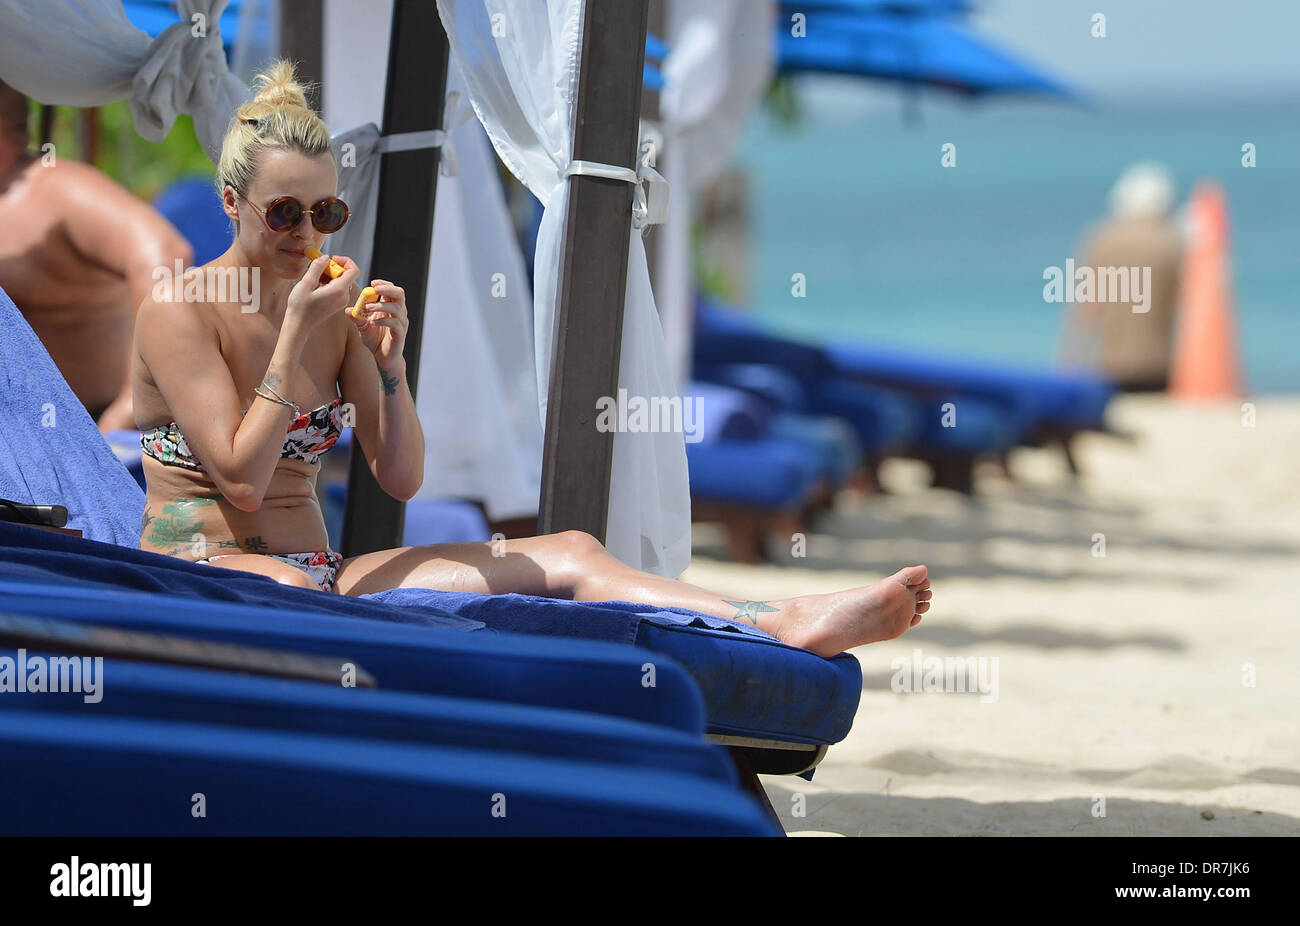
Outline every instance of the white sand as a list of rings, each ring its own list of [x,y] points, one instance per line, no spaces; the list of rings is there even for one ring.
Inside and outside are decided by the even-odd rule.
[[[1186,405],[1145,397],[1121,399],[1112,408],[1112,424],[1136,435],[1135,443],[1092,434],[1078,443],[1083,479],[1071,484],[1059,451],[1021,450],[1011,460],[1012,483],[991,466],[979,471],[979,503],[923,487],[924,468],[902,461],[888,465],[881,479],[897,493],[842,501],[808,538],[807,558],[788,568],[735,566],[706,558],[714,532],[699,528],[696,560],[682,579],[743,597],[765,599],[860,585],[915,561],[929,565],[936,605],[921,625],[898,640],[857,649],[866,687],[852,734],[832,749],[811,784],[792,776],[763,779],[788,830],[799,833],[1021,835],[1299,834],[1300,830],[1300,401],[1258,399],[1255,428],[1243,427],[1240,404]],[[892,659],[931,656],[997,658],[996,701],[974,693],[892,691]],[[1095,533],[1105,535],[1105,557],[1093,556]],[[800,792],[807,816],[793,817]]]

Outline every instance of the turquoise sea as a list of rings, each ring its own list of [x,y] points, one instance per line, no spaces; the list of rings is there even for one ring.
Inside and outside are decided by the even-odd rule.
[[[1300,104],[1259,101],[1112,105],[1083,108],[1032,101],[955,102],[932,95],[921,98],[918,118],[905,118],[903,105],[841,111],[827,105],[809,106],[796,128],[780,125],[765,108],[749,122],[737,160],[750,182],[751,286],[755,311],[777,329],[812,338],[864,339],[908,349],[1044,366],[1055,362],[1063,306],[1043,301],[1043,270],[1075,257],[1084,228],[1105,212],[1108,188],[1124,168],[1137,160],[1160,160],[1176,175],[1180,206],[1197,178],[1215,176],[1226,190],[1230,211],[1239,338],[1248,388],[1254,393],[1300,393]],[[807,297],[793,298],[791,279],[796,272],[806,276]],[[955,145],[956,167],[941,167],[941,147]],[[1242,145],[1255,144],[1256,167],[1242,167]]]

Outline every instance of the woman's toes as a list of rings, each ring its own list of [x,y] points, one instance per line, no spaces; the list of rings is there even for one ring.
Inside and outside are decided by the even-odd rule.
[[[925,614],[931,607],[931,603],[927,601],[923,601],[918,603],[915,607],[915,612],[918,614]]]
[[[915,627],[922,619],[922,615],[918,613],[912,617],[909,627]]]
[[[917,593],[916,598],[918,602],[923,602],[928,601],[932,598],[933,594],[932,590],[926,589]]]
[[[897,572],[894,577],[906,586],[910,588],[921,584],[926,581],[927,573],[927,568],[923,565],[905,567]]]

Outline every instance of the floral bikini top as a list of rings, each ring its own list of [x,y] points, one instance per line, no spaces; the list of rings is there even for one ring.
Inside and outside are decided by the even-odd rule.
[[[322,455],[333,447],[343,430],[342,397],[336,397],[332,402],[300,415],[289,423],[281,458],[299,460],[309,463],[317,463]],[[191,452],[177,423],[173,420],[166,425],[157,426],[142,433],[140,441],[143,452],[162,463],[201,471],[203,467]]]

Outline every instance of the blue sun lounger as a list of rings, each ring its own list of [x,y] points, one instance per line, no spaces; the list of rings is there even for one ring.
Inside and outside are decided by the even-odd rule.
[[[909,445],[902,453],[927,459],[936,467],[936,483],[970,491],[970,462],[981,453],[1003,454],[1018,444],[1038,445],[1049,440],[1065,441],[1080,430],[1104,430],[1104,410],[1114,391],[1108,382],[1085,374],[1009,370],[965,361],[918,358],[912,354],[854,345],[832,344],[823,348],[772,335],[737,310],[703,299],[697,305],[696,361],[710,377],[738,361],[776,366],[791,373],[809,391],[810,403],[820,411],[842,415],[868,434],[871,428],[869,414],[854,409],[898,401],[909,402],[916,411],[917,429],[900,442]]]
[[[404,741],[80,712],[27,711],[0,706],[0,809],[0,835],[158,836],[300,835],[777,835],[780,831],[759,806],[730,784],[676,771]]]
[[[89,703],[82,692],[7,692],[0,708],[158,719],[440,745],[662,769],[732,784],[736,774],[724,751],[705,743],[698,727],[687,730],[603,714],[385,688],[365,689],[302,679],[243,674],[228,670],[104,657],[102,691]],[[17,649],[0,644],[0,657],[16,658]],[[62,626],[89,629],[93,626],[55,621]],[[12,619],[5,615],[0,621],[7,627]],[[46,621],[27,619],[38,626]]]
[[[682,397],[699,408],[695,431],[686,442],[693,520],[721,522],[726,532],[727,558],[737,562],[758,562],[766,556],[765,538],[776,531],[789,535],[804,529],[804,518],[826,503],[861,458],[852,435],[847,449],[842,444],[842,434],[828,434],[821,426],[837,424],[774,411],[762,397],[732,387],[705,382],[691,382]]]
[[[0,351],[5,359],[0,414],[7,438],[0,445],[0,496],[29,504],[67,504],[70,524],[83,538],[0,524],[4,581],[27,585],[5,590],[8,601],[38,615],[67,617],[72,608],[80,620],[268,645],[273,643],[324,654],[337,647],[382,670],[391,683],[415,688],[436,678],[447,696],[510,700],[510,685],[519,703],[608,713],[622,711],[628,719],[698,728],[702,694],[710,739],[733,747],[733,756],[765,772],[805,773],[849,730],[861,690],[860,668],[848,654],[829,661],[780,644],[753,628],[684,610],[618,602],[580,603],[522,596],[456,596],[424,589],[400,589],[358,599],[290,588],[261,577],[135,550],[142,493],[90,421],[11,302],[0,292]],[[629,667],[639,684],[648,662],[661,672],[653,696],[609,697],[610,685],[626,686]],[[484,633],[464,627],[466,616],[508,633]],[[625,644],[615,653],[591,640]],[[566,641],[539,641],[538,635],[580,638]],[[241,613],[215,614],[224,603]],[[460,632],[451,632],[447,619],[461,621]],[[173,599],[179,595],[189,604],[179,609]],[[674,660],[689,674],[675,673]]]
[[[698,696],[685,674],[664,663],[659,676],[678,691],[681,710],[636,721],[579,710],[534,707],[494,700],[436,696],[397,689],[363,690],[331,684],[106,658],[94,704],[80,692],[8,692],[0,700],[0,749],[6,758],[0,794],[22,795],[22,802],[0,800],[0,833],[160,834],[165,833],[370,833],[374,834],[701,833],[759,834],[774,831],[767,821],[754,826],[756,807],[736,789],[736,774],[724,752],[703,742]],[[251,757],[243,750],[177,748],[186,737],[244,745],[250,740],[282,745],[295,737],[269,738],[262,731],[312,735],[300,740],[371,761],[384,761],[383,742],[436,747],[435,792],[426,797],[441,813],[395,825],[388,805],[400,796],[379,790],[354,768],[336,782],[338,771],[299,756],[293,763],[306,793],[347,793],[347,805],[327,824],[305,824],[301,818],[261,818],[253,811],[271,802],[292,799],[285,754],[278,748]],[[222,622],[203,619],[204,603],[164,594],[134,595],[98,588],[77,607],[71,594],[28,580],[0,582],[0,634],[14,631],[14,613],[94,614],[93,623],[71,627],[139,628],[125,614],[148,615],[139,598],[167,609],[201,612],[188,615],[202,638],[264,642],[275,637],[213,633]],[[617,648],[575,642],[507,639],[531,658],[501,662],[508,675],[502,688],[527,685],[547,699],[556,680],[542,665],[562,658],[570,673],[602,689],[599,654],[627,663],[623,677],[640,675],[640,666]],[[650,791],[634,795],[604,794],[596,804],[614,819],[584,831],[580,808],[570,827],[548,828],[532,818],[541,813],[556,821],[551,804],[569,805],[573,784],[547,776],[572,775],[586,782],[607,778],[609,769],[624,769]],[[160,805],[158,779],[168,780],[178,765],[212,785],[203,792],[224,805],[220,823],[209,829],[181,822]],[[529,818],[493,828],[475,789],[504,787],[530,768],[537,775],[520,794],[528,799]],[[428,659],[427,638],[464,636],[410,625],[391,625],[409,633],[405,642],[424,670],[412,673],[417,686],[455,690],[447,664]],[[355,661],[359,652],[390,682],[404,681],[370,644],[370,635],[345,642],[318,630],[297,639]],[[680,818],[676,800],[657,801],[662,788],[690,794],[699,781],[720,805],[713,818]],[[474,761],[484,774],[447,782],[447,754]],[[32,798],[63,779],[76,798],[31,806]],[[59,619],[61,652],[94,652]],[[85,759],[62,768],[41,767],[59,750],[79,749]],[[480,671],[491,669],[472,650],[458,659]],[[257,611],[253,623],[268,616],[266,610],[220,603],[215,609]],[[465,814],[465,802],[485,813],[483,822]],[[68,743],[45,735],[62,728],[68,731]],[[79,723],[51,718],[50,714],[81,716]],[[95,808],[86,793],[111,802]],[[637,688],[616,680],[611,692]],[[0,643],[0,659],[18,657]],[[114,733],[107,741],[96,738],[106,729]],[[229,784],[240,775],[247,776],[237,788]],[[368,799],[385,806],[357,805]]]
[[[861,689],[860,666],[848,653],[827,660],[779,643],[753,628],[731,629],[732,623],[688,610],[619,602],[572,602],[525,595],[481,595],[404,588],[355,598],[284,586],[263,577],[0,522],[0,606],[13,612],[257,646],[356,658],[389,687],[607,713],[684,729],[705,729],[719,743],[768,739],[775,768],[804,763],[797,773],[810,768],[850,730]],[[655,687],[644,688],[647,664],[655,666]]]

